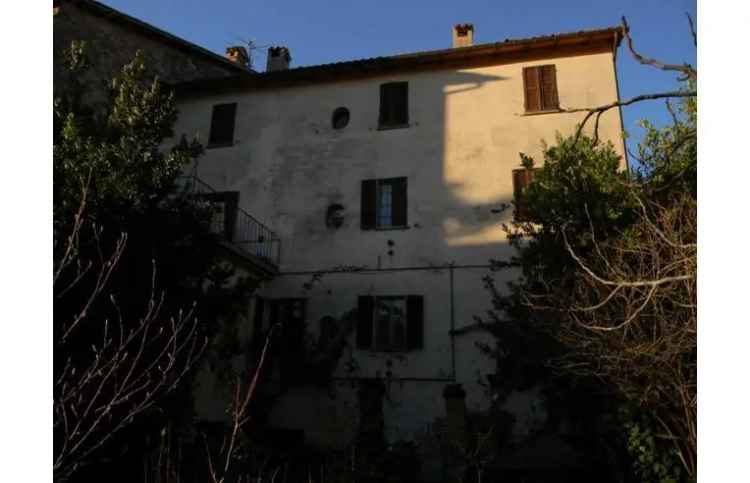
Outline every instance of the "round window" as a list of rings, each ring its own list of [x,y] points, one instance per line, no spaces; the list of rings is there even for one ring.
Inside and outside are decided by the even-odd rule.
[[[335,109],[332,116],[332,127],[335,129],[341,129],[345,127],[349,123],[350,115],[349,110],[344,107],[340,107]]]

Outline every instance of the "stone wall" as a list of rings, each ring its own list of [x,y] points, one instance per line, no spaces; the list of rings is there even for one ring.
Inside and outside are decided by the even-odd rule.
[[[168,83],[174,83],[199,79],[216,78],[242,74],[242,70],[229,63],[189,49],[179,47],[154,34],[147,33],[148,27],[129,26],[120,21],[97,14],[92,13],[90,9],[95,7],[80,6],[75,2],[65,2],[54,9],[53,54],[53,69],[54,89],[56,93],[66,88],[68,81],[61,57],[63,50],[69,47],[73,40],[82,40],[86,42],[88,55],[93,64],[88,77],[95,89],[105,92],[106,83],[120,70],[122,66],[133,58],[137,50],[143,51],[150,75],[158,75],[161,80]]]

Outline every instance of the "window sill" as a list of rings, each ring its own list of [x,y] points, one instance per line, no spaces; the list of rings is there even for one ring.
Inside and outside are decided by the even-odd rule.
[[[411,124],[407,123],[406,124],[390,125],[378,125],[377,130],[379,131],[390,130],[399,129],[403,129],[411,127]]]
[[[557,109],[553,109],[537,111],[528,111],[521,115],[524,116],[532,116],[548,114],[561,113],[566,112],[558,108]]]
[[[403,226],[396,226],[376,227],[372,229],[375,231],[387,231],[402,230],[406,230],[410,228],[410,226],[409,225],[405,225]]]
[[[208,144],[205,149],[216,149],[221,148],[234,146],[236,144],[233,142],[230,142],[226,143],[220,143]]]
[[[373,349],[359,349],[367,352],[372,355],[395,354],[400,354],[404,355],[415,352],[421,351],[424,349]]]

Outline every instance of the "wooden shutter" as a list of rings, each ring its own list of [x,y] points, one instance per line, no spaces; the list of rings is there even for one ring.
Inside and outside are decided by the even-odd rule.
[[[423,333],[424,329],[423,316],[423,296],[412,295],[407,297],[407,349],[411,350],[423,348]]]
[[[408,82],[401,82],[399,83],[395,83],[393,88],[394,108],[394,123],[397,125],[403,125],[408,124],[409,119],[408,116]]]
[[[540,87],[539,70],[535,67],[528,67],[523,69],[525,102],[525,108],[526,112],[535,112],[541,110],[541,98]]]
[[[542,98],[542,110],[554,110],[559,108],[559,104],[558,97],[556,79],[556,70],[555,65],[546,65],[538,68],[540,73]]]
[[[256,297],[255,302],[255,311],[253,325],[252,347],[254,351],[259,351],[262,347],[264,342],[263,319],[265,301],[260,297]]]
[[[408,124],[408,82],[396,82],[392,83],[380,84],[380,105],[379,126],[398,126]]]
[[[356,340],[356,345],[358,349],[368,349],[372,348],[373,329],[374,303],[374,297],[370,296],[358,296],[358,318]]]
[[[379,125],[382,126],[387,125],[391,123],[391,106],[389,84],[380,84],[380,104],[379,121]]]
[[[280,301],[276,300],[270,302],[269,322],[271,327],[276,324],[280,322],[279,317],[279,307]]]
[[[398,227],[402,227],[407,225],[407,178],[405,177],[393,179],[392,188],[392,225]]]
[[[237,217],[239,192],[235,191],[223,193],[224,197],[224,231],[227,241],[234,241],[235,228]]]
[[[526,200],[526,192],[534,177],[535,169],[524,169],[526,168],[513,170],[513,185],[515,208],[514,220],[519,221],[529,221],[531,217]]]
[[[209,145],[231,144],[234,140],[234,132],[235,118],[237,103],[231,103],[229,104],[221,104],[213,106],[210,134],[209,137]]]
[[[377,187],[376,180],[363,180],[361,184],[361,229],[366,230],[374,229],[376,224],[376,193]]]

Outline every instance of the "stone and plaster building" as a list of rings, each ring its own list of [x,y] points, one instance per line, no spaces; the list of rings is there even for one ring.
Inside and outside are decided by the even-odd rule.
[[[512,201],[525,176],[518,176],[520,151],[540,160],[544,141],[554,142],[555,133],[572,134],[585,113],[564,113],[561,108],[596,106],[618,100],[615,58],[621,31],[613,28],[473,45],[473,26],[460,24],[453,29],[453,48],[291,69],[291,54],[285,47],[270,48],[267,71],[253,75],[193,81],[177,85],[180,116],[174,132],[196,135],[209,149],[190,171],[248,212],[257,214],[278,234],[277,272],[260,288],[241,324],[241,336],[256,349],[271,326],[283,322],[283,353],[289,355],[326,347],[343,334],[343,341],[324,387],[298,383],[305,358],[274,364],[272,380],[278,384],[267,424],[296,434],[311,446],[345,448],[360,434],[370,411],[388,442],[417,441],[422,461],[421,478],[437,480],[446,476],[446,464],[430,454],[435,439],[458,438],[465,432],[463,412],[481,413],[492,403],[486,387],[496,364],[476,347],[493,341],[486,333],[463,330],[492,306],[483,278],[491,275],[500,288],[511,274],[490,273],[489,259],[507,259],[513,252],[500,225],[513,219],[514,213],[499,207]],[[520,440],[544,424],[546,416],[538,386],[506,395],[502,405],[514,418],[512,437]],[[195,400],[201,418],[220,421],[226,405],[220,386],[207,368]],[[620,112],[612,109],[600,118],[599,137],[613,142],[626,164]]]
[[[247,61],[247,53],[243,47],[229,47],[225,58],[94,0],[55,0],[53,4],[53,71],[54,87],[56,92],[64,91],[68,86],[68,79],[61,58],[63,50],[69,48],[72,41],[85,41],[89,59],[95,59],[87,78],[104,93],[105,83],[118,73],[124,64],[131,61],[138,50],[142,51],[150,76],[157,75],[160,80],[168,84],[197,80],[251,74]]]

